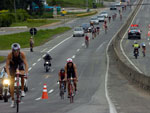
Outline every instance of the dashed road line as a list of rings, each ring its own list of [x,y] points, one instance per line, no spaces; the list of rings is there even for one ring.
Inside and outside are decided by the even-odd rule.
[[[72,58],[75,58],[75,55],[73,55]]]
[[[33,68],[31,67],[27,70],[29,71]]]
[[[48,51],[48,53],[52,51],[54,49],[60,45],[64,42],[70,39],[71,38],[73,37],[71,36],[67,38],[56,45]]]
[[[82,47],[83,46],[86,44],[82,43]]]
[[[41,51],[42,52],[43,52],[48,48],[46,48]]]
[[[45,57],[46,54],[45,54],[41,57]]]
[[[37,61],[39,62],[41,59],[40,57]]]
[[[36,64],[37,63],[33,63],[32,66],[35,66]]]
[[[40,97],[38,98],[34,99],[36,100],[40,100],[42,98]]]
[[[79,50],[81,49],[77,49],[77,52],[81,51]]]
[[[96,50],[97,52],[104,44],[105,43],[107,42],[103,42]]]
[[[52,93],[54,90],[55,89],[51,89],[48,93]]]

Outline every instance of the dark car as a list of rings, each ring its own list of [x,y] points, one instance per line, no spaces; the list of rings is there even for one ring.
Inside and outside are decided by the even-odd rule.
[[[110,10],[117,10],[117,7],[115,5],[111,5],[110,8]]]
[[[141,30],[139,29],[137,24],[134,25],[132,24],[128,32],[128,39],[141,39]]]
[[[90,27],[91,29],[90,23],[83,23],[82,25],[82,29],[83,28],[85,33],[89,31],[88,30],[90,31],[91,30]]]

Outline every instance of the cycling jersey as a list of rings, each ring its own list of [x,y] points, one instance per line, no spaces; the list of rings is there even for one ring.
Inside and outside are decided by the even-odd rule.
[[[10,69],[15,70],[19,67],[19,70],[24,70],[24,63],[21,57],[21,53],[19,51],[19,55],[16,57],[15,58],[13,51],[12,53],[12,60],[10,62]]]
[[[73,62],[71,67],[70,68],[69,63],[67,63],[67,78],[72,78],[70,77],[75,78],[76,77],[75,74],[74,66]]]
[[[60,72],[59,71],[59,75],[62,81],[65,77],[65,71],[64,73]]]
[[[89,40],[89,37],[87,36],[85,36],[85,40]]]
[[[135,48],[139,48],[140,47],[139,44],[134,44],[133,47]]]

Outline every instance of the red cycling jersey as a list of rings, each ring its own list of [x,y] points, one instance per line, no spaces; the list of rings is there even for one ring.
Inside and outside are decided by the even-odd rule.
[[[89,37],[87,36],[85,36],[85,40],[89,40]]]

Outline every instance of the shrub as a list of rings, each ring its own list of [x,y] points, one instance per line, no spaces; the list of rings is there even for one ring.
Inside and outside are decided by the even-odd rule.
[[[30,23],[46,23],[47,20],[45,18],[44,20],[42,19],[43,20],[39,19],[27,19],[27,22]]]

